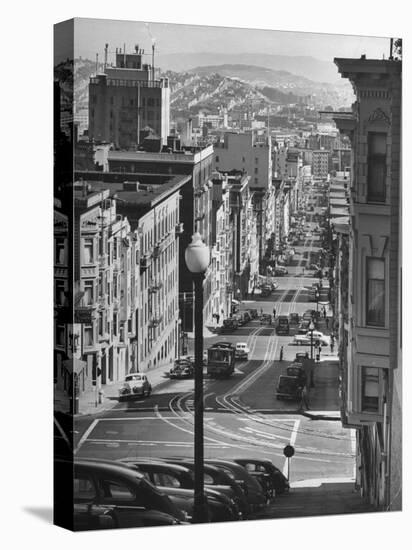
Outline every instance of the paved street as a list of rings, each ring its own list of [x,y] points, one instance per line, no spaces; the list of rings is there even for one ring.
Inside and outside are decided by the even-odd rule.
[[[294,328],[289,336],[276,336],[274,326],[261,325],[257,319],[229,334],[218,335],[205,339],[205,348],[222,338],[231,342],[246,341],[250,349],[249,360],[238,362],[233,376],[227,380],[213,380],[205,377],[204,392],[205,418],[205,456],[231,458],[251,456],[269,458],[289,476],[292,488],[290,494],[278,498],[265,512],[265,517],[307,515],[306,504],[311,501],[311,514],[338,513],[345,511],[364,511],[368,509],[354,490],[354,459],[355,443],[350,430],[342,429],[339,414],[337,359],[328,349],[322,352],[321,360],[315,369],[314,386],[309,393],[309,408],[301,411],[299,403],[275,400],[275,389],[278,378],[294,358],[297,351],[308,351],[310,347],[292,345]],[[116,459],[128,456],[193,456],[194,411],[193,406],[193,380],[171,380],[165,377],[157,383],[152,395],[146,399],[117,404],[112,408],[92,417],[76,418],[77,456]],[[269,298],[243,302],[240,309],[252,307],[270,314],[275,306],[277,314],[302,313],[307,309],[317,307],[310,299],[310,287],[317,279],[303,275],[303,266],[307,263],[303,254],[317,244],[310,241],[303,247],[297,247],[293,263],[287,276],[278,278],[279,287]],[[290,462],[290,472],[282,449],[288,444],[294,445],[296,453]],[[278,361],[281,345],[284,351],[283,361]]]

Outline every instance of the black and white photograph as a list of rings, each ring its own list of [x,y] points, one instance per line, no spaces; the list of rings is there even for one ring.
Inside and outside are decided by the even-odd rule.
[[[344,35],[136,21],[75,18],[54,26],[54,162],[53,245],[54,322],[53,358],[55,483],[55,524],[77,531],[224,522],[397,511],[402,510],[401,263],[401,193],[402,37]]]

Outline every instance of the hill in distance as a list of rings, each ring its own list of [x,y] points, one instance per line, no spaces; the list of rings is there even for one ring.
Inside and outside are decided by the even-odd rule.
[[[308,93],[321,86],[331,87],[331,85],[326,83],[321,84],[301,76],[295,75],[287,71],[281,70],[274,70],[258,66],[242,64],[226,64],[222,65],[201,66],[188,70],[189,73],[201,75],[219,74],[219,75],[231,78],[237,78],[256,86],[266,86],[275,87],[292,91],[297,91],[302,94]]]
[[[316,82],[329,82],[335,84],[342,81],[332,58],[330,62],[317,59],[310,56],[289,56],[269,54],[243,53],[230,54],[220,53],[190,53],[158,54],[155,64],[165,70],[170,70],[178,72],[186,72],[195,67],[223,65],[250,65],[258,67],[270,69],[274,71],[286,71],[295,75],[307,78]]]

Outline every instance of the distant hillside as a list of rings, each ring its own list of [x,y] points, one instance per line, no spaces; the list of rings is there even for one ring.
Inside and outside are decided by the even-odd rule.
[[[316,84],[311,80],[291,73],[287,71],[274,70],[267,68],[258,66],[242,64],[226,64],[222,65],[201,66],[191,69],[187,72],[201,75],[206,74],[218,73],[223,76],[234,78],[239,78],[255,85],[267,85],[279,87],[306,87]]]
[[[327,84],[321,84],[283,70],[275,71],[264,67],[239,64],[229,65],[199,67],[188,72],[165,71],[160,74],[169,78],[171,90],[171,116],[179,115],[185,117],[197,114],[200,110],[215,113],[221,108],[225,108],[229,111],[247,108],[257,111],[271,104],[288,104],[297,102],[301,95],[315,95],[319,105],[332,105],[336,107],[350,104],[351,88],[349,92],[349,101],[344,101],[341,87]],[[88,108],[88,89],[89,79],[96,69],[95,62],[85,59],[75,59],[74,64],[74,91],[75,113]],[[71,70],[63,63],[54,68],[56,76],[67,83],[67,95],[71,87]],[[99,70],[103,70],[103,65],[99,65]],[[62,96],[66,95],[64,88]]]
[[[221,107],[225,108],[230,112],[231,110],[253,105],[255,109],[265,106],[273,102],[283,104],[290,104],[298,101],[298,96],[290,92],[286,93],[267,86],[265,90],[238,78],[232,78],[216,73],[207,74],[207,70],[203,74],[191,73],[176,73],[169,71],[165,73],[171,83],[171,108],[177,111],[186,111],[194,114],[200,111],[216,112]]]
[[[236,78],[244,81],[254,86],[263,87],[269,86],[284,92],[292,92],[298,95],[308,95],[321,92],[322,91],[335,89],[336,85],[325,83],[319,83],[301,76],[296,75],[286,71],[273,70],[268,68],[251,65],[241,64],[225,64],[223,65],[201,66],[187,71],[190,73],[201,75],[219,74],[231,78]]]
[[[343,82],[331,57],[330,62],[321,60],[308,56],[290,56],[266,54],[244,53],[231,54],[221,53],[206,53],[195,53],[161,54],[157,55],[157,65],[166,71],[166,69],[178,72],[189,71],[194,67],[224,65],[236,65],[240,64],[266,68],[276,71],[286,71],[295,75],[307,78],[316,82],[330,82],[332,83]]]

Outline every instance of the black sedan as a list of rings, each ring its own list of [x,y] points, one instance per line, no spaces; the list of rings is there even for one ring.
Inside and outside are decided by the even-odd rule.
[[[194,479],[193,472],[186,467],[174,464],[170,464],[164,461],[147,458],[127,458],[120,461],[135,468],[140,472],[154,485],[170,497],[177,507],[186,513],[188,521],[192,521],[193,516],[194,498]],[[234,500],[222,493],[209,487],[205,487],[205,493],[207,501],[208,515],[208,520],[212,522],[232,521],[242,519],[242,515],[239,510]]]
[[[250,514],[251,510],[250,504],[244,491],[234,479],[221,469],[211,464],[204,463],[204,485],[222,493],[234,500],[244,519]],[[183,465],[194,473],[194,463],[193,459],[189,458],[175,457],[177,458],[166,458],[165,461],[174,464]]]
[[[233,460],[243,466],[251,475],[262,474],[264,475],[267,481],[267,485],[271,498],[275,495],[284,493],[289,491],[289,483],[287,479],[284,475],[271,461],[251,458],[237,458]]]
[[[124,465],[109,461],[94,459],[75,459],[74,463],[70,461],[55,461],[54,470],[58,478],[72,479],[74,515],[73,526],[74,531],[107,528],[120,528],[177,524],[185,522],[185,516],[173,503],[170,498],[144,479],[143,474],[137,472]]]
[[[173,379],[173,378],[177,379],[192,378],[194,374],[194,365],[190,360],[186,359],[176,360],[173,367],[169,370],[169,377]]]

